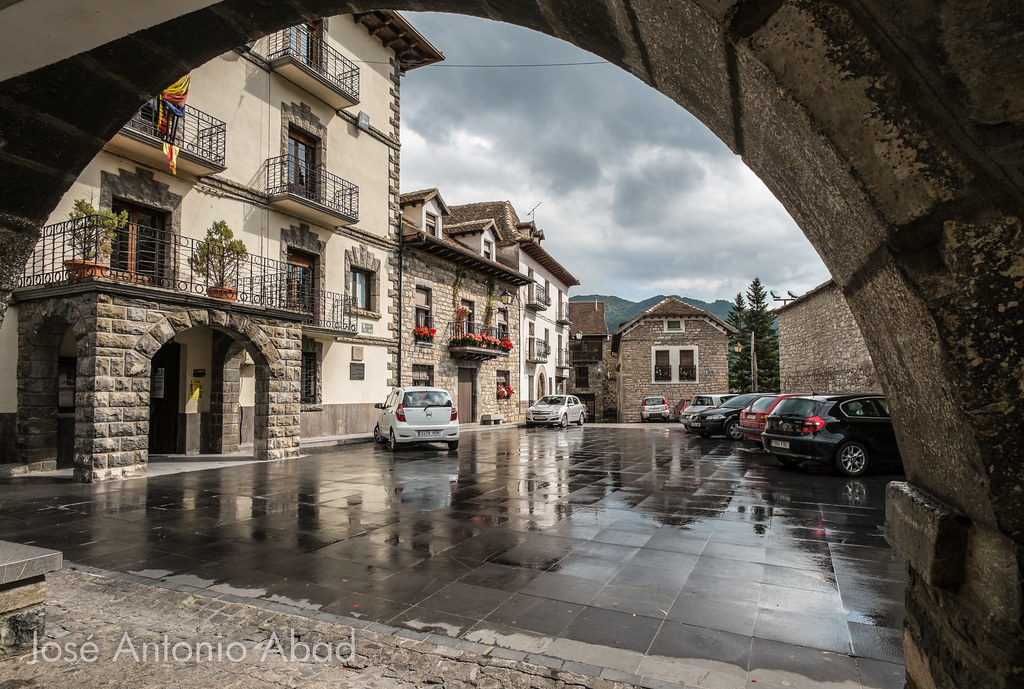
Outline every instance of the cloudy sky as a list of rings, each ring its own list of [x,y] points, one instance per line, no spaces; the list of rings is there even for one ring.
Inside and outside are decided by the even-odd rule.
[[[453,66],[588,62],[599,59],[571,45],[519,27],[457,15],[425,13],[403,13],[447,58],[445,63],[411,71],[402,83],[402,192],[437,187],[449,205],[509,199],[523,220],[536,204],[535,219],[546,234],[543,246],[582,282],[571,294],[609,294],[636,301],[664,292],[705,300],[732,299],[757,275],[768,288],[800,294],[828,279],[827,269],[790,217],[755,175],[703,125],[676,104],[617,67],[607,64],[558,67],[500,68],[465,68]]]

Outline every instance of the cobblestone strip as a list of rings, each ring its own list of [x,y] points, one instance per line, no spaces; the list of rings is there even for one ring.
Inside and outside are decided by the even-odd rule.
[[[339,687],[343,688],[544,689],[625,689],[632,685],[489,655],[498,649],[447,638],[444,645],[374,631],[368,622],[363,629],[336,623],[336,617],[309,610],[286,612],[230,600],[233,596],[215,598],[139,583],[129,575],[108,576],[84,570],[66,569],[48,576],[46,635],[21,654],[0,659],[0,687],[148,687],[248,687]]]

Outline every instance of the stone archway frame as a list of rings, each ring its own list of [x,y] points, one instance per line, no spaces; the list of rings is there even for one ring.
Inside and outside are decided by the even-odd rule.
[[[19,461],[41,468],[56,468],[57,448],[58,363],[60,343],[68,329],[73,331],[76,342],[76,391],[82,391],[85,396],[94,394],[93,386],[86,383],[95,374],[95,358],[85,355],[88,330],[85,317],[76,303],[68,299],[56,299],[43,302],[26,302],[21,305],[19,313],[17,432],[15,441]],[[76,405],[76,429],[80,418],[84,422],[91,421],[91,410],[84,405]],[[80,455],[76,430],[76,458]]]
[[[914,569],[907,632],[915,653],[910,679],[916,686],[1004,686],[1024,672],[1021,634],[1024,546],[1024,438],[1017,432],[1024,414],[1024,300],[1020,299],[1024,182],[1020,171],[1024,120],[1024,83],[1019,56],[1024,17],[1020,3],[985,0],[978,2],[881,3],[872,1],[628,0],[497,3],[480,0],[382,0],[373,7],[458,12],[519,24],[570,41],[629,71],[687,108],[738,154],[782,202],[823,258],[853,312],[891,401],[908,477],[929,499],[897,486],[890,498],[890,533]],[[145,99],[179,77],[183,65],[198,65],[240,44],[304,19],[369,6],[301,0],[252,13],[246,0],[222,0],[154,26],[125,26],[124,35],[85,53],[7,80],[0,122],[6,141],[0,164],[0,241],[10,262],[0,266],[0,316],[43,223],[76,176]],[[969,533],[951,533],[944,504]],[[102,110],[78,107],[98,92],[104,94]],[[973,576],[989,573],[997,560],[1005,582]],[[936,575],[939,565],[954,577]]]
[[[297,325],[292,338],[278,337],[278,344],[294,339],[294,351],[282,350],[261,325],[244,315],[216,310],[191,309],[185,312],[168,316],[157,322],[139,338],[135,347],[127,356],[134,360],[131,369],[126,365],[126,375],[134,375],[145,389],[148,409],[148,391],[151,359],[160,348],[179,333],[194,327],[206,326],[226,334],[242,344],[241,348],[227,347],[222,364],[233,358],[237,363],[243,348],[250,353],[256,364],[256,391],[254,427],[254,458],[258,460],[293,458],[299,454],[299,380],[301,339]],[[224,403],[230,403],[230,394],[224,395],[224,382],[222,378],[220,414],[224,413]],[[148,421],[144,435],[148,439]]]

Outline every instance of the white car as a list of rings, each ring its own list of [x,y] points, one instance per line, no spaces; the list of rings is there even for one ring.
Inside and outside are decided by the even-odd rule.
[[[573,422],[582,427],[585,421],[587,413],[586,406],[579,401],[575,396],[567,395],[547,395],[534,402],[528,409],[526,413],[526,425],[531,426],[540,424],[547,425],[558,425],[564,428]]]
[[[378,419],[374,429],[374,441],[387,443],[393,452],[399,445],[419,443],[446,443],[450,451],[457,450],[461,433],[457,411],[449,392],[442,388],[419,386],[392,389],[385,402],[373,405],[378,411]]]
[[[691,420],[700,414],[704,410],[720,407],[723,403],[737,396],[734,394],[699,394],[693,396],[688,405],[681,410],[679,414],[679,420],[684,426],[687,431],[692,431]]]

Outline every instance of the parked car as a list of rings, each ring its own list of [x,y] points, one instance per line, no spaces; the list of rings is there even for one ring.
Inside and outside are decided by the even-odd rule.
[[[727,401],[737,395],[733,394],[702,394],[693,396],[685,407],[680,411],[679,420],[687,431],[691,430],[690,426],[691,420],[704,410],[719,407]]]
[[[558,425],[564,428],[572,423],[582,426],[585,422],[587,413],[586,405],[582,404],[577,397],[569,395],[547,395],[539,399],[528,408],[526,414],[526,426],[543,425]]]
[[[387,442],[391,450],[395,450],[399,445],[421,443],[446,443],[451,452],[459,447],[460,431],[457,410],[448,391],[442,388],[419,386],[392,389],[385,402],[375,404],[374,408],[378,410],[378,419],[373,431],[376,442]]]
[[[643,422],[651,421],[656,419],[666,421],[670,420],[670,412],[667,400],[663,397],[657,396],[643,397],[640,404],[641,420]]]
[[[704,410],[690,420],[689,428],[704,437],[715,435],[725,435],[733,440],[738,440],[743,437],[738,425],[739,415],[744,407],[760,395],[757,393],[747,393],[731,398],[718,407]]]
[[[761,435],[765,427],[767,417],[782,400],[791,397],[804,396],[808,393],[787,393],[783,394],[771,393],[762,395],[753,401],[745,408],[741,412],[739,419],[739,425],[744,438],[756,442],[759,446],[761,443]]]
[[[768,417],[762,440],[764,450],[785,465],[794,466],[806,461],[831,464],[841,473],[847,476],[860,476],[873,464],[885,462],[901,462],[899,451],[886,399],[882,394],[857,394],[793,397],[781,401]]]

